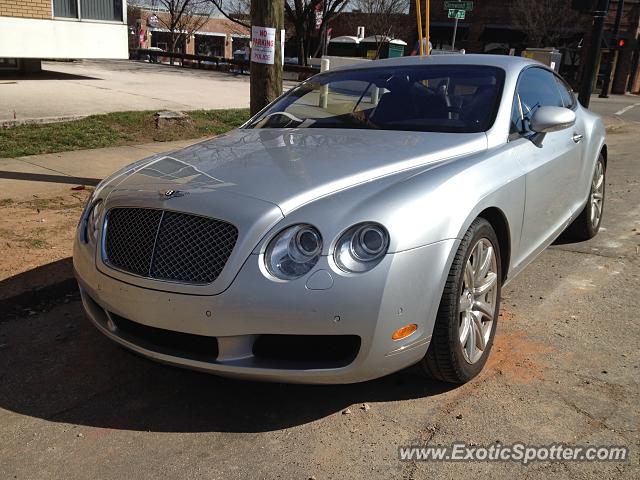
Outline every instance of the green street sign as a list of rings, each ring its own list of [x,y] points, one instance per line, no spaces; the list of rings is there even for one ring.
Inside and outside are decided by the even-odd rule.
[[[444,1],[444,8],[449,10],[453,9],[458,10],[464,10],[469,11],[473,10],[473,1]],[[453,17],[448,17],[451,18]]]
[[[448,18],[453,19],[464,20],[465,18],[465,10],[448,9]]]

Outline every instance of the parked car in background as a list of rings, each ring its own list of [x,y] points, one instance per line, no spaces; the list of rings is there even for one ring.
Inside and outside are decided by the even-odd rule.
[[[579,240],[595,236],[602,222],[607,154],[603,124],[598,117],[580,106],[563,79],[540,63],[516,57],[472,55],[427,57],[406,57],[359,64],[319,74],[292,89],[237,130],[172,153],[150,157],[113,174],[96,188],[81,218],[74,247],[74,266],[86,312],[98,329],[114,341],[142,355],[169,364],[235,377],[288,382],[343,383],[371,380],[417,363],[428,376],[455,383],[467,382],[481,371],[492,347],[499,311],[501,289],[565,230]]]

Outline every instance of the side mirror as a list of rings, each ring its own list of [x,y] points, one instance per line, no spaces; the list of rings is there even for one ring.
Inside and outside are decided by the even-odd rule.
[[[544,138],[547,133],[559,131],[570,127],[574,125],[576,120],[575,112],[567,108],[550,106],[544,106],[535,111],[529,123],[529,127],[535,134],[530,138],[536,146],[541,147]]]
[[[568,128],[574,125],[576,120],[575,112],[567,108],[548,106],[544,106],[536,110],[530,121],[530,129],[537,133],[549,133],[554,132]]]

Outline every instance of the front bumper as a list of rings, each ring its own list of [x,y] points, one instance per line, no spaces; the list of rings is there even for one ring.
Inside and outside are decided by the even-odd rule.
[[[149,289],[127,283],[103,273],[96,268],[93,252],[84,245],[76,243],[74,250],[74,267],[86,313],[99,330],[114,341],[144,356],[168,364],[234,377],[259,380],[299,383],[352,383],[380,377],[416,363],[426,353],[443,287],[458,240],[448,240],[389,255],[370,272],[357,275],[346,275],[337,271],[328,257],[322,257],[313,271],[305,277],[289,282],[274,282],[261,273],[261,255],[251,254],[229,287],[218,295],[192,295]],[[254,354],[255,341],[262,335],[339,336],[359,336],[359,347],[350,360],[338,366],[331,362],[302,362],[265,359]],[[199,336],[216,338],[218,348],[209,358],[162,348],[152,343],[139,341],[118,327],[116,317],[149,327]],[[390,338],[394,331],[410,323],[415,323],[419,326],[415,333],[403,340],[394,341]],[[325,282],[319,290],[308,279],[320,270],[331,276],[331,282]]]

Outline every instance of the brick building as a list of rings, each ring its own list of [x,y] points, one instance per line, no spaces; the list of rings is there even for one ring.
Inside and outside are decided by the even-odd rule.
[[[178,41],[176,51],[183,53],[204,55],[228,58],[233,58],[233,52],[242,51],[249,45],[250,33],[248,29],[219,15],[214,13],[202,19],[202,24],[190,35],[177,31]],[[143,1],[139,1],[129,7],[128,19],[129,33],[129,49],[157,47],[165,51],[170,51],[170,31],[165,27],[168,23],[168,13],[157,8],[151,8]]]
[[[41,58],[127,58],[126,0],[0,0],[0,70],[39,70]]]
[[[566,0],[560,10],[546,12],[538,10],[538,14],[546,14],[549,19],[547,23],[557,26],[558,30],[554,36],[553,44],[536,45],[531,41],[536,32],[527,30],[526,8],[519,12],[511,6],[516,2],[505,2],[501,0],[476,0],[473,7],[464,20],[459,21],[456,48],[463,48],[472,53],[508,53],[513,48],[518,55],[525,47],[556,47],[564,54],[560,72],[576,87],[580,84],[581,66],[585,53],[589,47],[593,14],[577,12],[571,9],[572,0]],[[638,50],[640,7],[640,0],[625,0],[620,30],[617,38],[612,38],[612,29],[620,0],[612,0],[605,26],[605,33],[601,51],[602,59],[609,55],[613,56],[612,85],[612,93],[637,92],[640,88],[640,73],[638,69]],[[450,48],[454,21],[448,18],[448,12],[444,7],[445,0],[430,0],[431,37],[435,48]],[[412,28],[412,41],[417,37],[417,29],[415,25],[415,2],[411,2],[409,17],[413,23]],[[596,91],[602,83],[604,73],[600,72],[597,78]],[[618,38],[625,38],[626,42],[622,48],[617,47]],[[425,0],[421,0],[424,14]]]
[[[554,13],[565,21],[554,22],[561,28],[553,37],[553,44],[538,45],[527,30],[522,13],[511,7],[516,2],[505,2],[501,0],[476,0],[472,10],[467,13],[465,19],[459,21],[456,39],[456,49],[462,48],[471,53],[484,53],[507,54],[513,49],[517,56],[527,47],[556,47],[564,54],[560,72],[576,87],[580,84],[582,57],[588,48],[592,21],[592,15],[571,10],[571,0],[566,0],[566,8]],[[611,55],[613,59],[612,93],[640,92],[640,72],[638,66],[639,51],[638,46],[640,11],[640,0],[625,0],[621,25],[617,38],[612,38],[612,29],[620,0],[612,0],[605,28],[605,38],[602,46],[602,61]],[[358,26],[365,26],[366,35],[385,33],[408,42],[411,51],[417,39],[415,2],[411,1],[409,15],[395,15],[380,19],[358,12],[345,12],[332,21],[332,36],[354,35]],[[435,49],[451,49],[454,21],[448,18],[448,12],[444,7],[444,0],[430,0],[430,38]],[[597,77],[596,92],[601,85],[604,77],[602,71]],[[616,46],[619,39],[625,39],[623,48]],[[424,16],[426,0],[422,0],[421,10]],[[376,31],[382,28],[384,32]]]

